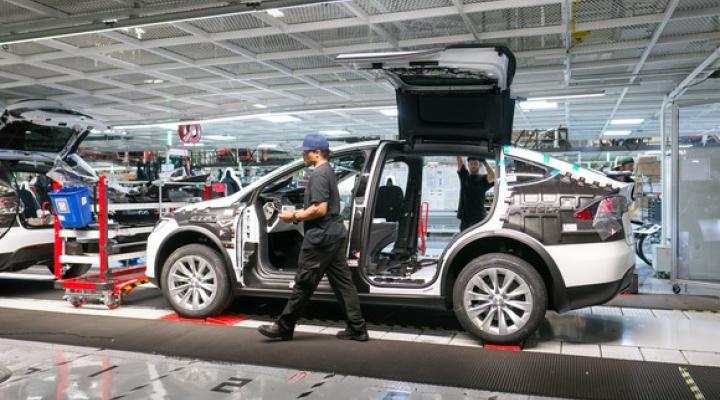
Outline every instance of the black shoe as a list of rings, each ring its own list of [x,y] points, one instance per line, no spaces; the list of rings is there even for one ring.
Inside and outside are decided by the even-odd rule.
[[[363,331],[355,331],[347,328],[343,331],[341,331],[336,334],[336,338],[343,340],[353,340],[357,341],[364,342],[369,340],[369,336],[366,329],[361,330]]]
[[[275,323],[271,325],[262,325],[258,327],[258,331],[263,335],[269,338],[274,339],[279,339],[285,341],[292,340],[293,336],[293,331],[291,330],[287,331],[282,329],[278,324]]]

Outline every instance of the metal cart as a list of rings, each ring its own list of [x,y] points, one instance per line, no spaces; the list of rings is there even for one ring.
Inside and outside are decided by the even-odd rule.
[[[64,299],[77,308],[91,301],[100,302],[110,309],[115,309],[122,304],[123,296],[139,285],[147,282],[144,264],[132,265],[134,261],[144,258],[146,254],[145,246],[147,237],[155,226],[124,226],[110,221],[108,215],[110,211],[125,210],[137,210],[158,209],[161,215],[165,211],[181,207],[187,204],[183,202],[162,202],[162,196],[158,203],[131,203],[109,204],[108,200],[106,178],[101,176],[97,184],[94,208],[97,222],[81,229],[63,229],[56,216],[54,225],[55,233],[54,273],[57,279],[55,287],[65,290]],[[64,267],[72,264],[89,264],[100,268],[96,271],[72,278],[62,279]],[[92,252],[83,250],[80,254],[68,254],[70,241],[74,243],[74,248],[89,248],[98,250]],[[117,267],[116,263],[122,263],[123,267]]]

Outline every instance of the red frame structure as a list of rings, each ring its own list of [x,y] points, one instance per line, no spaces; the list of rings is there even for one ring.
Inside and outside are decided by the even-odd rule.
[[[54,227],[55,233],[54,268],[55,276],[58,280],[54,286],[66,290],[65,298],[74,306],[79,307],[91,299],[99,299],[110,309],[117,308],[122,302],[122,296],[140,284],[147,282],[147,278],[145,274],[146,265],[118,268],[109,268],[108,256],[110,243],[108,239],[108,206],[106,178],[102,176],[98,180],[97,193],[97,208],[99,260],[99,272],[86,274],[75,278],[62,279],[62,265],[60,261],[61,257],[64,253],[64,241],[60,234],[61,227],[57,215],[55,216]],[[60,187],[56,183],[55,190]]]

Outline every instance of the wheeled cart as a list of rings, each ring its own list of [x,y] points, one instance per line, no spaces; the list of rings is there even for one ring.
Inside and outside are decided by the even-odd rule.
[[[147,282],[144,264],[132,265],[146,256],[146,238],[153,231],[153,226],[128,226],[110,222],[108,215],[109,211],[159,209],[161,215],[164,210],[180,207],[187,203],[134,203],[108,204],[106,177],[101,176],[98,181],[94,205],[96,222],[82,228],[63,228],[56,214],[54,224],[55,232],[54,274],[57,279],[55,287],[65,290],[64,299],[74,306],[79,307],[91,301],[102,303],[110,309],[115,309],[122,304],[123,296],[139,285]],[[71,278],[62,279],[65,271],[73,265],[98,266],[98,271]]]

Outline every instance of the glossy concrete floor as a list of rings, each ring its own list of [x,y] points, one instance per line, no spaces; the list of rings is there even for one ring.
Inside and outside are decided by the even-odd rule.
[[[374,399],[383,400],[438,399],[537,400],[550,398],[523,395],[489,392],[350,376],[238,364],[216,363],[120,351],[0,339],[0,399],[98,399],[102,400],[139,399],[300,399],[304,398],[325,399]]]
[[[217,364],[132,353],[4,340],[0,340],[0,382],[5,367],[13,371],[13,375],[0,385],[0,399],[54,398],[294,398],[313,389],[322,398],[349,398],[346,393],[358,393],[351,398],[383,399],[446,399],[465,398],[528,399],[528,396],[498,393],[490,393],[347,376],[330,376],[300,371],[239,365]],[[537,334],[525,344],[525,351],[583,356],[720,367],[720,314],[714,312],[597,306],[562,314],[549,313]],[[62,293],[53,289],[51,279],[46,272],[31,271],[25,274],[0,274],[0,313],[5,308],[49,311],[61,313],[148,319],[166,318],[171,313],[158,290],[151,286],[140,287],[128,297],[126,305],[117,310],[110,311],[101,306],[87,306],[77,310],[60,299]],[[366,307],[373,340],[407,341],[455,346],[480,346],[477,340],[460,330],[452,315],[428,311],[399,310],[386,307]],[[254,329],[280,311],[284,301],[248,301],[242,298],[230,309],[243,318],[227,329]],[[334,335],[341,327],[334,304],[314,303],[298,331]],[[642,289],[662,293],[665,282],[646,277]]]

